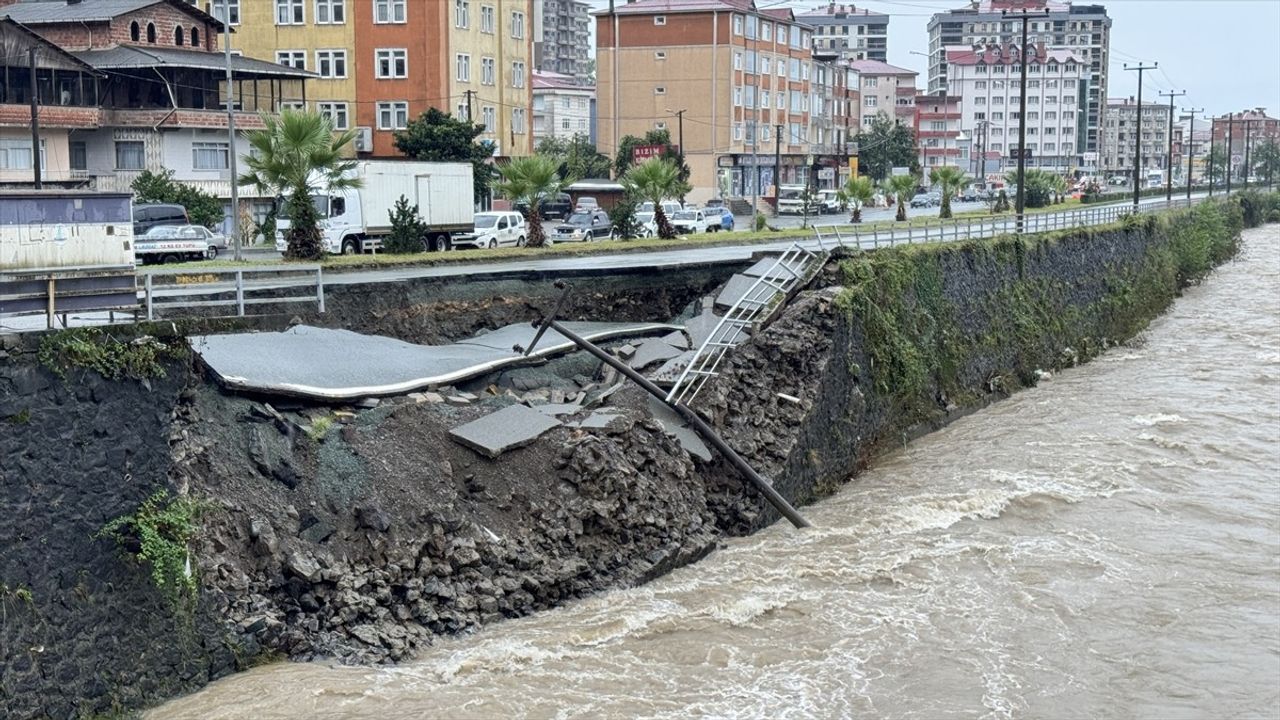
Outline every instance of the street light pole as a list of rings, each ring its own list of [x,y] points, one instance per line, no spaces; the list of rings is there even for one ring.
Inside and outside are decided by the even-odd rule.
[[[1187,183],[1186,195],[1188,202],[1191,200],[1192,190],[1192,180],[1194,149],[1194,126],[1196,114],[1201,113],[1205,110],[1204,109],[1189,109],[1185,110],[1190,122],[1187,140],[1187,152],[1188,156],[1186,177]],[[1210,173],[1210,192],[1212,188],[1212,176]],[[1211,133],[1210,142],[1212,150],[1212,131]]]
[[[1233,154],[1233,149],[1234,113],[1228,113],[1228,124],[1225,163],[1226,161],[1226,180],[1225,193],[1230,196],[1233,170],[1233,164],[1232,160]]]
[[[1131,67],[1126,63],[1123,69],[1138,72],[1137,109],[1136,132],[1134,138],[1135,149],[1134,172],[1134,180],[1133,184],[1134,192],[1133,204],[1135,212],[1139,206],[1141,185],[1140,180],[1142,172],[1142,129],[1143,125],[1142,110],[1142,84],[1145,71],[1158,68],[1158,62],[1149,66],[1141,64]]]
[[[238,262],[242,260],[242,244],[239,232],[238,201],[238,165],[237,161],[233,79],[231,45],[231,28],[229,14],[227,10],[227,1],[223,0],[223,26],[225,67],[226,95],[228,127],[228,166],[230,178],[230,230],[234,245],[234,260]]]
[[[1245,130],[1243,164],[1243,186],[1246,191],[1249,187],[1250,163],[1250,148],[1252,120],[1244,119]]]
[[[1159,93],[1160,97],[1169,97],[1169,112],[1167,146],[1166,171],[1167,175],[1166,188],[1166,203],[1170,202],[1172,195],[1172,181],[1173,163],[1172,159],[1173,133],[1174,98],[1186,95],[1186,91],[1177,92],[1172,91],[1164,93]]]
[[[1027,152],[1026,147],[1027,83],[1028,45],[1028,13],[1026,8],[1020,10],[1021,19],[1021,40],[1019,51],[1020,83],[1018,161],[1017,168],[1018,187],[1016,195],[1016,232],[1021,234],[1023,230],[1025,206],[1025,169]],[[1003,18],[1010,16],[1009,10],[1001,10]],[[1043,13],[1046,17],[1050,11],[1046,8]]]

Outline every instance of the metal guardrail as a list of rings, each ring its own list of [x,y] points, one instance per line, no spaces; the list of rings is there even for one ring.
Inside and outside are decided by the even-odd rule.
[[[850,245],[865,249],[875,249],[899,245],[932,242],[947,242],[1019,232],[1017,216],[1010,215],[998,218],[968,216],[940,222],[935,219],[924,223],[914,224],[909,220],[887,229],[873,224],[869,231],[853,224],[812,225],[819,248],[824,248],[829,241],[842,246]],[[1021,233],[1025,234],[1109,224],[1135,212],[1133,204],[1112,204],[1082,207],[1078,209],[1053,212],[1023,214]],[[1138,206],[1137,212],[1142,213],[1186,207],[1206,199],[1187,200],[1183,198],[1171,201],[1149,202]]]
[[[0,271],[0,316],[36,314],[45,314],[47,328],[53,329],[60,315],[64,328],[67,323],[67,313],[75,311],[109,311],[113,317],[116,311],[136,313],[138,309],[136,279],[133,265],[104,265],[58,268],[25,268]]]
[[[140,272],[143,278],[142,302],[147,320],[155,320],[156,310],[207,307],[236,307],[236,316],[244,316],[247,306],[262,304],[315,302],[320,313],[325,313],[324,279],[322,265],[259,266],[220,268],[147,269]],[[273,283],[267,276],[276,277],[294,275],[300,273],[315,274],[314,287],[289,283]],[[255,294],[270,290],[299,289],[305,290],[307,294],[262,297]],[[172,278],[172,282],[157,282],[157,278]]]

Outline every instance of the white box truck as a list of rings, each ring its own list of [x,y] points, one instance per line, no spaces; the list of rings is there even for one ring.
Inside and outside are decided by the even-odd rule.
[[[473,169],[470,163],[383,160],[358,162],[353,174],[363,182],[360,188],[332,191],[318,186],[313,196],[320,219],[319,225],[326,249],[333,254],[351,254],[376,250],[391,230],[390,213],[398,199],[403,195],[416,206],[429,231],[423,239],[423,249],[433,251],[450,249],[452,233],[471,233],[474,229]],[[286,235],[289,225],[285,205],[281,203],[277,220],[276,249],[283,253],[287,248]]]

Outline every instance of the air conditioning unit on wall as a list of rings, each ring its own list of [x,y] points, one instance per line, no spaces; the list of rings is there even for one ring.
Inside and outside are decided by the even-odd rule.
[[[367,126],[361,126],[356,128],[357,133],[354,142],[355,148],[357,152],[373,152],[372,128]]]

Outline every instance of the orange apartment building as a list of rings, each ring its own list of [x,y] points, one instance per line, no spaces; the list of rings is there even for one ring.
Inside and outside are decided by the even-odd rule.
[[[624,135],[641,135],[652,129],[669,129],[674,141],[682,144],[691,171],[692,201],[704,201],[713,197],[750,198],[771,196],[775,187],[775,164],[782,185],[806,183],[815,174],[817,187],[835,187],[847,173],[851,132],[857,129],[856,79],[834,59],[814,59],[811,27],[798,22],[790,9],[758,8],[753,0],[639,0],[596,13],[597,37],[598,149],[611,155]],[[683,138],[678,138],[677,112],[683,110]]]

